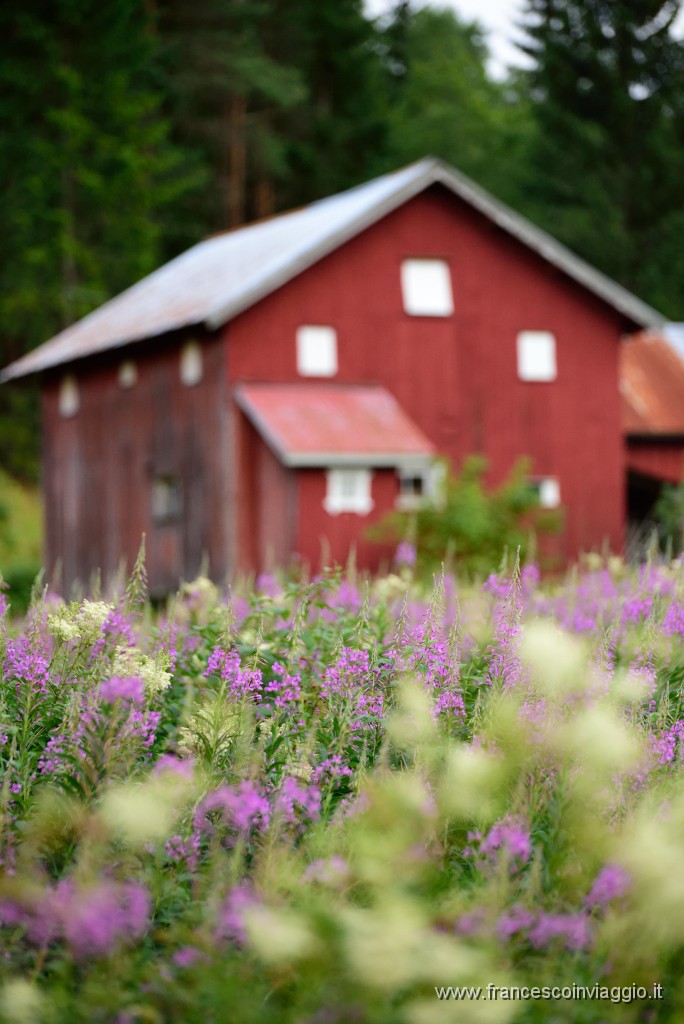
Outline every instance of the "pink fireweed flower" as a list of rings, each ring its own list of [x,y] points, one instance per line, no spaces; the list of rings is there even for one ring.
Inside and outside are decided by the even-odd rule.
[[[416,549],[414,545],[406,541],[402,541],[397,547],[394,557],[395,564],[398,566],[404,566],[410,568],[414,566],[416,561]]]
[[[171,863],[185,863],[189,872],[194,873],[198,868],[201,842],[199,831],[195,831],[187,838],[177,835],[171,836],[166,842],[164,848],[166,856]]]
[[[684,636],[684,604],[673,600],[668,609],[662,624],[662,632],[668,636]]]
[[[498,935],[501,940],[505,941],[514,935],[526,930],[531,927],[534,921],[534,915],[524,908],[516,905],[500,916],[497,922],[496,930]]]
[[[143,681],[138,677],[123,677],[113,676],[100,684],[99,692],[100,698],[104,703],[111,704],[121,701],[140,705],[144,702],[145,691]]]
[[[255,783],[248,780],[234,786],[223,785],[205,797],[196,808],[194,822],[195,828],[204,835],[214,835],[220,827],[244,834],[266,829],[270,821],[271,809],[268,801]]]
[[[205,677],[213,675],[219,675],[221,679],[229,685],[229,691],[232,695],[240,697],[250,697],[257,702],[260,702],[263,683],[261,669],[248,670],[241,667],[239,651],[233,649],[226,651],[217,646],[212,651],[209,657]]]
[[[678,751],[681,753],[682,745],[681,743],[684,732],[684,720],[678,720],[672,727],[666,730],[658,736],[651,736],[650,741],[651,749],[659,765],[665,765],[674,761]]]
[[[240,883],[232,888],[223,902],[218,913],[215,935],[217,939],[227,939],[238,945],[244,944],[246,940],[245,921],[245,912],[259,902],[252,889],[247,883]]]
[[[628,892],[632,884],[630,875],[620,865],[608,864],[603,867],[597,876],[585,901],[588,907],[602,907],[613,901],[622,897]]]
[[[511,867],[522,867],[530,858],[532,849],[529,830],[513,818],[504,818],[492,827],[479,848],[480,855],[488,856],[500,852],[506,854],[512,862]]]
[[[266,684],[263,688],[262,695],[263,703],[257,714],[259,718],[269,711],[278,710],[294,713],[294,709],[301,696],[301,678],[299,674],[290,675],[280,663],[275,662],[272,667],[275,678]],[[292,722],[292,726],[300,724]]]
[[[343,762],[340,755],[336,754],[327,758],[313,769],[311,778],[314,783],[319,784],[330,782],[339,782],[347,778],[353,777],[353,770]]]
[[[315,820],[320,816],[321,802],[321,793],[316,785],[303,785],[294,778],[288,777],[282,783],[274,798],[274,812],[283,822],[292,827],[301,828]]]
[[[527,936],[531,945],[538,949],[544,948],[553,942],[561,943],[568,951],[578,951],[586,948],[591,943],[591,933],[589,920],[585,914],[550,914],[542,913],[537,918],[534,925],[530,929]]]
[[[349,867],[346,861],[340,855],[333,855],[327,858],[320,858],[310,863],[302,875],[302,881],[306,883],[315,882],[326,886],[339,887],[345,884],[349,876]]]
[[[63,937],[76,959],[80,960],[109,955],[121,944],[135,941],[145,933],[149,924],[151,907],[148,893],[141,885],[132,882],[120,883],[108,880],[78,888],[71,879],[66,879],[45,892],[41,900],[37,902],[27,920],[27,935],[31,941],[41,944]]]
[[[20,636],[15,640],[7,638],[5,646],[4,669],[4,676],[6,680],[18,683],[23,682],[33,690],[43,694],[47,692],[50,681],[49,672],[50,659],[49,642],[46,636],[39,634],[31,640],[25,636]]]
[[[185,946],[175,952],[172,957],[172,961],[175,966],[182,969],[191,967],[201,962],[206,962],[208,959],[207,954],[193,946]]]
[[[163,754],[157,761],[154,766],[152,774],[157,775],[167,773],[179,776],[186,779],[192,779],[195,768],[195,763],[193,758],[180,758],[171,754]]]
[[[446,691],[438,695],[433,711],[433,716],[436,718],[443,714],[446,717],[452,717],[464,720],[466,716],[464,701],[460,693],[456,693]]]

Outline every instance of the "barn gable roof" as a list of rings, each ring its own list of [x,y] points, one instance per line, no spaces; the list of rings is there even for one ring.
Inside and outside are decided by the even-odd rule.
[[[438,183],[620,313],[634,327],[660,327],[665,319],[656,311],[571,252],[559,242],[483,190],[464,175],[434,158],[426,158],[405,168],[294,211],[202,241],[14,363],[0,375],[0,381],[17,378],[181,328],[202,325],[210,329],[218,328],[432,185]]]
[[[426,465],[436,454],[436,449],[387,389],[379,385],[352,385],[307,383],[287,384],[256,383],[239,385],[235,390],[236,401],[280,461],[287,467],[316,467],[359,466],[415,468]]]
[[[676,350],[661,336],[645,332],[623,344],[620,355],[620,387],[623,405],[623,431],[628,437],[637,438],[657,437],[664,438],[684,438],[684,362]]]

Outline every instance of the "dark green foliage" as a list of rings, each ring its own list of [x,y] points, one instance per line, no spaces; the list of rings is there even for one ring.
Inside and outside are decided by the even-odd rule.
[[[674,318],[684,316],[681,288],[684,260],[673,238],[679,237],[684,215],[681,182],[684,171],[684,109],[682,102],[684,47],[670,32],[681,0],[639,0],[627,3],[586,0],[527,0],[524,23],[529,42],[524,48],[536,65],[525,77],[537,128],[530,150],[527,210],[550,231],[602,269]]]
[[[523,560],[528,552],[535,533],[557,531],[563,523],[559,514],[541,509],[535,492],[529,483],[529,466],[525,459],[519,461],[503,484],[493,490],[485,486],[487,463],[483,457],[474,456],[466,460],[460,474],[446,477],[442,501],[425,503],[414,513],[392,513],[377,529],[375,536],[392,536],[396,541],[409,535],[415,541],[419,568],[433,573],[448,559],[453,559],[460,573],[473,577],[483,577],[497,568],[505,551],[514,554],[518,549]]]
[[[169,144],[167,124],[160,114],[161,99],[153,84],[154,42],[145,3],[137,0],[98,3],[93,0],[32,0],[0,6],[0,186],[3,195],[0,222],[4,258],[0,264],[0,362],[4,365],[71,323],[154,268],[160,260],[163,225],[169,207],[187,187],[182,155]],[[3,388],[0,400],[0,445],[4,464],[22,476],[36,475],[35,419],[26,407],[35,403],[35,393],[24,399]]]
[[[666,486],[663,490],[654,507],[654,516],[659,525],[662,540],[672,549],[672,553],[679,554],[684,548],[684,485],[677,486]]]
[[[479,24],[462,22],[452,10],[425,8],[413,11],[407,4],[400,4],[383,35],[387,68],[394,81],[388,113],[389,147],[395,165],[419,159],[428,154],[439,156],[505,198],[512,196],[520,157],[520,148],[530,131],[529,115],[526,103],[512,95],[508,85],[493,80],[486,71],[487,48]]]

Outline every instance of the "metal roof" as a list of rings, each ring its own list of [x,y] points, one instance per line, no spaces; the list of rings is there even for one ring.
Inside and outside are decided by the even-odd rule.
[[[561,244],[449,166],[429,157],[405,168],[303,208],[202,241],[13,364],[0,375],[0,381],[24,376],[173,330],[198,325],[216,329],[433,184],[440,184],[612,307],[636,327],[661,327],[664,317],[578,257]]]
[[[657,335],[645,332],[627,341],[621,348],[620,359],[620,388],[623,400],[623,430],[629,436],[684,437],[684,362],[668,341]]]
[[[297,384],[241,384],[235,390],[236,401],[282,463],[291,467],[366,466],[411,468],[424,466],[436,453],[434,446],[403,410],[393,395],[382,386],[307,383]]]

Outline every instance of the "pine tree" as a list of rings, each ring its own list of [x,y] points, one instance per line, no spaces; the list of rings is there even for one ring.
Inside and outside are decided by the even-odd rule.
[[[489,77],[486,66],[488,55],[482,28],[475,22],[464,22],[451,10],[426,8],[414,10],[405,2],[400,2],[382,35],[386,46],[384,60],[392,83],[388,104],[389,146],[395,165],[418,159],[429,154],[441,157],[499,195],[509,198],[514,194],[515,171],[511,157],[518,149],[528,130],[525,105],[510,103],[508,86]]]
[[[206,188],[179,207],[178,239],[187,244],[198,231],[214,231],[243,224],[246,220],[274,213],[273,177],[281,169],[283,140],[274,124],[280,111],[292,107],[306,95],[299,71],[293,66],[297,53],[271,54],[266,45],[273,12],[272,0],[204,0],[200,5],[193,0],[160,0],[158,22],[170,113],[174,126],[174,137],[183,147],[196,150],[206,174]]]
[[[295,59],[304,91],[300,102],[276,118],[280,137],[285,140],[281,150],[282,161],[276,182],[278,207],[282,209],[333,193],[362,181],[386,168],[386,112],[384,102],[386,76],[381,57],[379,32],[372,21],[365,16],[362,0],[273,0],[267,31],[269,52],[281,59]]]
[[[522,47],[535,64],[526,77],[537,128],[531,156],[528,209],[549,230],[591,261],[670,315],[684,317],[681,285],[684,278],[684,258],[677,240],[684,225],[684,202],[680,186],[684,172],[684,50],[671,31],[682,0],[527,0],[524,26],[529,41]]]
[[[0,217],[3,256],[0,266],[0,364],[6,364],[149,272],[159,260],[164,232],[163,213],[190,184],[182,156],[169,144],[167,125],[160,112],[161,99],[154,82],[154,39],[145,0],[13,0],[0,6],[0,186],[3,196]],[[6,467],[25,474],[35,467],[37,445],[30,440],[29,420],[38,418],[25,407],[35,405],[35,397],[5,386],[0,391],[0,442]]]

